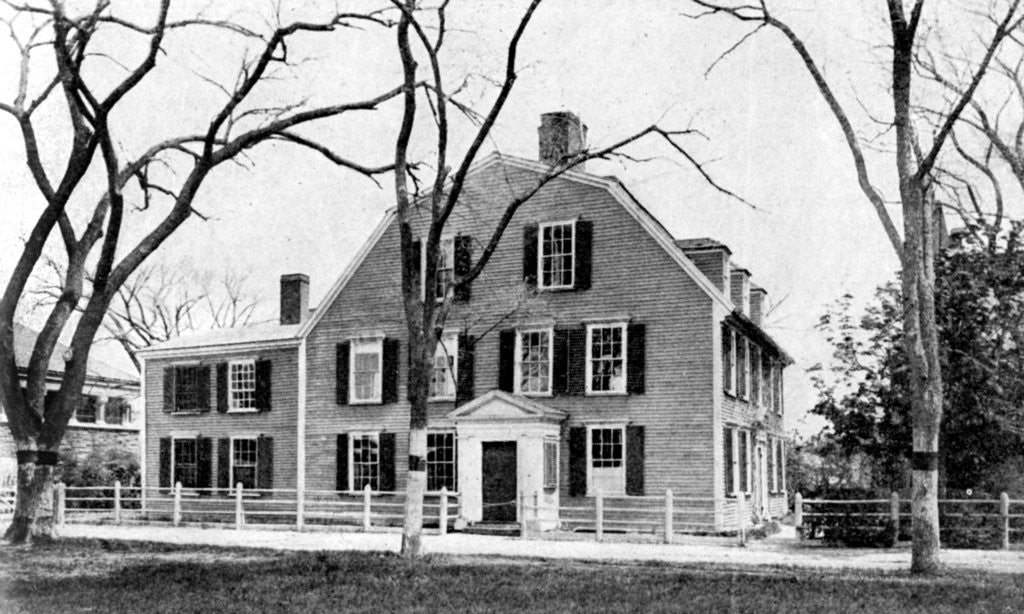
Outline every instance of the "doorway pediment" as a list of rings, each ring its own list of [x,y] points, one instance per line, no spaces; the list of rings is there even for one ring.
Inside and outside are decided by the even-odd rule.
[[[447,414],[447,418],[457,422],[516,422],[559,423],[569,416],[567,412],[547,406],[533,399],[501,391],[495,390],[487,393]]]

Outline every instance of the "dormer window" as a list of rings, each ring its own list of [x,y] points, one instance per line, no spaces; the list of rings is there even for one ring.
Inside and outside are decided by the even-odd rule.
[[[576,252],[575,239],[575,221],[540,224],[538,275],[540,289],[570,289],[574,287],[575,256]]]

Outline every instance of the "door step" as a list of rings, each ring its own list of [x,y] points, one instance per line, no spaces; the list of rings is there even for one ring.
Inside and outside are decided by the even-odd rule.
[[[520,525],[511,523],[473,523],[464,528],[462,532],[469,534],[485,535],[504,536],[519,536],[521,531]]]

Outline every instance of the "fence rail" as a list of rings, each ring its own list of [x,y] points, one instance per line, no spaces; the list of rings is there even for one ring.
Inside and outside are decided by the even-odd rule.
[[[73,522],[153,523],[166,522],[174,526],[191,523],[227,524],[241,530],[247,526],[286,526],[302,530],[308,525],[350,526],[368,530],[399,526],[404,518],[405,493],[373,491],[368,487],[361,491],[300,490],[294,489],[245,489],[241,483],[230,489],[184,489],[180,483],[173,488],[147,488],[124,486],[116,481],[113,486],[77,487],[56,484],[53,514],[58,524]],[[424,502],[424,525],[445,534],[459,514],[459,494],[443,491],[426,494]],[[0,491],[0,513],[14,513],[14,491]]]
[[[831,499],[805,499],[798,492],[795,496],[794,509],[794,523],[802,537],[816,538],[820,527],[826,524],[830,519],[841,518],[857,528],[880,528],[879,521],[889,522],[889,528],[899,534],[901,526],[909,526],[911,500],[900,499],[898,493],[894,493],[887,499],[865,499],[853,500]],[[959,531],[975,531],[997,540],[1001,549],[1009,549],[1011,542],[1024,541],[1024,500],[1012,500],[1005,492],[997,499],[939,499],[940,519],[958,519],[959,524],[943,522],[940,530],[948,532]]]

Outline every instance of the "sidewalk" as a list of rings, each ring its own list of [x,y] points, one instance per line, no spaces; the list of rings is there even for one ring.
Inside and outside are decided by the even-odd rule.
[[[455,533],[446,536],[424,535],[425,552],[440,554],[527,557],[597,561],[654,561],[685,564],[711,564],[740,567],[756,566],[901,571],[909,569],[910,551],[904,548],[891,550],[841,549],[802,545],[794,539],[785,537],[752,542],[746,546],[700,543],[672,544],[650,544],[579,541],[524,540],[514,537],[498,537]],[[231,547],[249,547],[285,550],[341,550],[398,552],[402,537],[396,533],[315,532],[245,529],[91,525],[68,524],[60,529],[60,535],[67,537],[156,542]],[[943,564],[952,569],[1024,574],[1024,551],[943,550]]]

